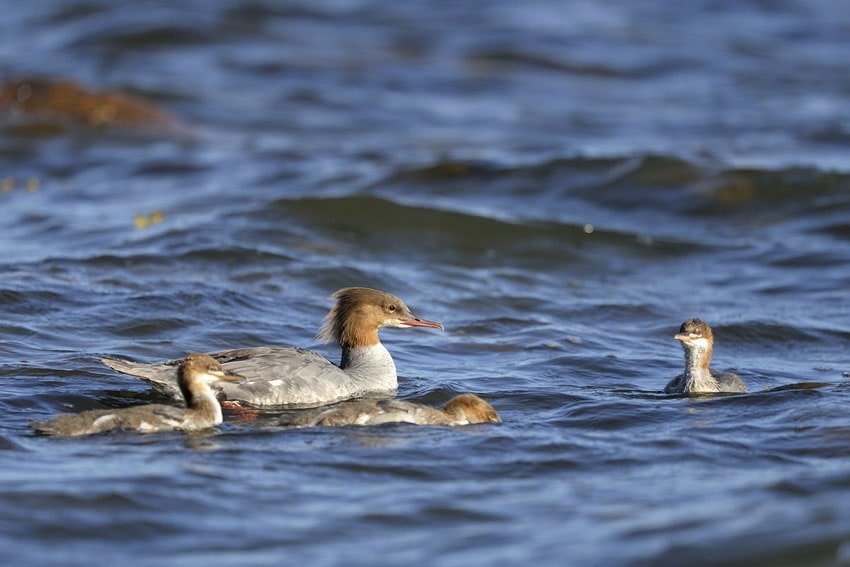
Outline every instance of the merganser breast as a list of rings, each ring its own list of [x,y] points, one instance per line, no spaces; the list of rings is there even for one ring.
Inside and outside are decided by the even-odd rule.
[[[353,287],[339,290],[330,297],[335,302],[325,318],[317,337],[325,342],[335,341],[342,349],[341,362],[337,365],[318,353],[302,348],[274,346],[265,346],[208,353],[227,370],[244,376],[245,380],[238,384],[217,383],[212,387],[225,399],[257,407],[314,407],[357,397],[394,394],[397,388],[396,367],[390,354],[380,341],[377,331],[384,327],[409,328],[418,327],[442,329],[442,324],[417,318],[401,299],[389,293],[368,288]],[[148,364],[115,359],[103,358],[103,363],[120,372],[138,377],[149,382],[157,389],[169,396],[177,397],[176,370],[179,360]]]
[[[74,414],[61,415],[44,422],[31,422],[30,426],[39,434],[61,436],[79,436],[119,430],[146,433],[173,430],[193,431],[212,427],[222,422],[222,412],[218,401],[210,388],[210,384],[220,381],[241,381],[241,376],[225,371],[217,361],[206,355],[191,354],[181,361],[178,369],[179,377],[179,389],[187,406],[183,408],[159,404],[153,404],[110,410],[92,410]]]
[[[297,427],[336,426],[352,425],[357,426],[372,426],[390,423],[403,423],[423,425],[443,425],[454,426],[481,423],[497,423],[501,421],[495,409],[483,399],[473,394],[462,394],[453,398],[441,409],[414,402],[394,399],[363,399],[343,402],[330,407],[305,410],[281,418],[279,423],[284,426]]]
[[[676,394],[735,393],[744,393],[748,391],[743,381],[737,374],[730,372],[718,372],[711,369],[710,365],[714,343],[713,332],[708,324],[699,319],[695,318],[685,321],[681,326],[679,332],[673,337],[682,343],[685,355],[685,372],[670,381],[665,388],[665,393]]]

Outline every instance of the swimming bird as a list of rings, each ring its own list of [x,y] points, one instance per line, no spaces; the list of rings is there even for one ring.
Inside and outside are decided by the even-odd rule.
[[[706,393],[746,393],[748,390],[739,376],[730,372],[721,373],[710,369],[713,345],[713,334],[709,325],[699,319],[694,318],[686,321],[681,325],[679,332],[673,337],[682,343],[685,355],[685,372],[669,382],[665,389],[665,393],[695,394]]]
[[[463,425],[481,423],[497,423],[501,421],[495,409],[483,399],[473,394],[461,394],[453,398],[441,409],[409,401],[394,399],[369,399],[345,401],[328,408],[319,408],[300,411],[295,415],[281,417],[280,425],[300,427],[356,425],[361,426],[371,426],[389,423],[405,423],[425,425]]]
[[[220,404],[209,386],[219,380],[234,381],[242,380],[241,376],[225,371],[217,361],[207,355],[191,354],[181,361],[178,368],[178,383],[187,407],[183,408],[160,404],[152,404],[116,409],[91,410],[76,414],[64,414],[44,422],[31,422],[30,426],[39,434],[62,436],[80,436],[118,430],[127,430],[145,433],[172,430],[192,431],[209,428],[222,423],[223,418]]]
[[[213,386],[224,399],[257,407],[293,406],[314,407],[357,397],[393,394],[397,388],[397,376],[395,364],[389,352],[381,343],[377,332],[384,327],[408,328],[417,327],[443,329],[442,324],[417,318],[399,297],[386,292],[360,287],[339,289],[331,297],[335,302],[325,318],[317,338],[326,342],[336,341],[342,350],[341,362],[338,366],[316,352],[294,347],[267,346],[208,353],[228,370],[247,378],[239,384],[219,383]],[[176,396],[176,366],[179,361],[170,361],[148,364],[105,358],[101,361],[117,371],[144,379],[166,394]]]

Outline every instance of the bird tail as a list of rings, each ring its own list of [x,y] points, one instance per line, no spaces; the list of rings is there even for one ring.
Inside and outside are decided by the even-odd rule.
[[[176,365],[171,363],[149,364],[135,362],[126,360],[107,358],[101,358],[101,362],[107,366],[121,373],[139,378],[151,384],[154,388],[167,395],[180,397],[181,396],[177,381],[177,369]]]
[[[101,362],[107,366],[121,373],[145,379],[153,379],[153,373],[149,371],[154,366],[148,364],[136,363],[131,361],[107,358],[100,358]]]

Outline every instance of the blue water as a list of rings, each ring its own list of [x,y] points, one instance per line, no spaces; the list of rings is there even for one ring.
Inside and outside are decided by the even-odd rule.
[[[833,564],[850,561],[850,302],[850,5],[832,0],[765,2],[369,2],[119,2],[67,1],[0,4],[0,80],[25,77],[70,79],[92,91],[118,91],[140,98],[173,117],[169,126],[99,125],[61,114],[28,114],[0,105],[0,547],[9,564],[328,565],[496,565]],[[143,384],[100,365],[103,354],[155,360],[232,347],[278,344],[314,347],[336,361],[338,351],[313,340],[334,290],[355,284],[385,289],[402,297],[419,316],[445,323],[446,332],[386,329],[381,335],[400,369],[400,396],[439,405],[458,392],[476,392],[498,408],[503,424],[456,428],[398,426],[291,431],[273,427],[274,413],[253,421],[228,411],[225,424],[210,434],[108,435],[72,440],[34,437],[26,423],[63,412],[162,401]],[[749,395],[685,399],[660,393],[683,366],[682,350],[672,337],[682,321],[696,315],[714,326],[714,368],[736,370],[751,389]],[[765,391],[802,382],[823,382],[819,388]]]

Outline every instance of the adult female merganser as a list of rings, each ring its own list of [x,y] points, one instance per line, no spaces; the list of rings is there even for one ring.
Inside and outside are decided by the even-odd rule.
[[[685,355],[685,372],[669,382],[665,389],[665,393],[693,394],[722,392],[727,393],[746,393],[748,390],[739,376],[730,372],[721,373],[710,369],[710,364],[713,346],[713,334],[709,325],[697,318],[685,321],[681,326],[679,332],[673,337],[682,343]]]
[[[368,400],[354,400],[341,403],[328,408],[320,408],[300,411],[294,415],[281,417],[280,425],[299,427],[332,426],[350,425],[369,426],[391,423],[405,423],[425,425],[463,425],[479,423],[497,423],[501,421],[495,409],[483,399],[473,394],[463,394],[453,397],[442,410],[418,403],[394,399]]]
[[[367,288],[354,287],[339,290],[330,297],[336,302],[325,318],[317,338],[326,342],[335,340],[342,349],[341,364],[337,366],[318,353],[301,348],[269,346],[209,353],[227,369],[247,378],[239,384],[220,383],[213,386],[228,400],[259,407],[298,405],[304,407],[324,405],[352,398],[380,394],[392,394],[397,388],[396,367],[390,354],[380,341],[377,331],[383,327],[409,328],[413,327],[444,328],[441,324],[415,317],[401,299],[389,293]],[[168,395],[176,396],[176,361],[147,364],[103,358],[102,362],[118,371],[144,379]]]
[[[239,381],[244,377],[225,371],[217,361],[207,355],[191,354],[182,360],[178,368],[178,383],[187,407],[183,408],[159,404],[153,404],[110,410],[91,410],[76,414],[61,415],[44,422],[31,422],[30,426],[38,433],[47,435],[68,436],[79,436],[117,430],[127,430],[145,433],[172,430],[182,430],[189,431],[210,428],[223,422],[221,407],[209,385],[220,380]]]

